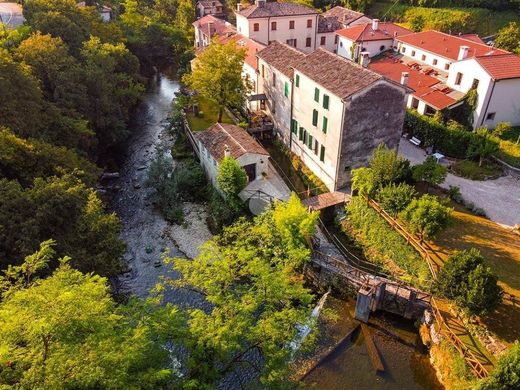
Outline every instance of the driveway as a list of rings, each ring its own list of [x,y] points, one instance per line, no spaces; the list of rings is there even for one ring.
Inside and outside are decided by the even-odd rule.
[[[450,186],[458,186],[464,199],[474,204],[485,211],[488,218],[500,224],[509,226],[520,225],[520,179],[507,175],[494,180],[482,181],[474,181],[459,177],[452,174],[448,173],[446,180],[440,187],[447,188]],[[419,164],[426,159],[426,154],[424,150],[412,144],[406,139],[402,138],[399,147],[399,154],[411,161],[412,165]]]
[[[0,21],[2,22],[10,28],[15,28],[24,23],[25,19],[22,13],[22,6],[16,3],[4,3],[0,2]]]

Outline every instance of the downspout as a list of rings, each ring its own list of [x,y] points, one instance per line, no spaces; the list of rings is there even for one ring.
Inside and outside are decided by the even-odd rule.
[[[334,188],[335,192],[338,188],[337,187],[337,180],[339,176],[340,164],[341,158],[342,144],[344,132],[344,120],[346,108],[346,104],[345,100],[342,100],[344,108],[343,107],[341,119],[340,136],[339,148],[338,152],[337,163],[336,177],[334,179]]]
[[[271,44],[270,43],[270,33],[271,23],[270,21],[271,17],[268,17],[268,22],[267,26],[268,34],[267,45]]]
[[[486,108],[484,112],[484,114],[482,118],[481,123],[479,127],[482,127],[484,124],[485,118],[487,117],[487,113],[489,108],[490,102],[493,95],[494,90],[496,82],[497,81],[493,80],[493,85],[491,91],[491,92],[487,101]]]
[[[319,15],[316,16],[314,27],[315,29],[315,35],[314,46],[314,50],[316,50],[317,40],[318,23],[318,21]]]

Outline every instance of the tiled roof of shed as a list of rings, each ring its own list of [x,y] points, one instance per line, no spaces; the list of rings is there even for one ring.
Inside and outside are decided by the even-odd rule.
[[[249,18],[258,18],[282,16],[293,16],[304,15],[319,14],[315,9],[296,3],[282,2],[281,3],[275,2],[265,2],[262,6],[252,5],[236,13]]]

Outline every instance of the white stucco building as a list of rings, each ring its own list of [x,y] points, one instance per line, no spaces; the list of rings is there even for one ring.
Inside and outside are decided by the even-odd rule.
[[[194,43],[196,48],[202,48],[210,44],[212,37],[216,36],[223,37],[230,34],[235,34],[236,30],[234,26],[230,23],[216,17],[212,15],[206,15],[193,23],[195,36]]]
[[[220,1],[216,0],[199,0],[196,5],[197,15],[199,17],[203,17],[207,15],[222,16],[223,14],[223,5]]]
[[[199,146],[200,156],[200,162],[213,186],[218,187],[216,179],[218,171],[219,162],[226,156],[230,156],[236,159],[246,172],[250,183],[267,175],[269,154],[256,140],[243,129],[237,125],[216,123],[205,131],[194,133]]]

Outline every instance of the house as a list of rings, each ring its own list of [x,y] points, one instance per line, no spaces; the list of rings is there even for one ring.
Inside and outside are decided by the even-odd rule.
[[[237,125],[216,123],[204,131],[195,133],[195,137],[198,143],[200,152],[200,162],[213,185],[217,187],[217,176],[219,164],[225,156],[231,156],[236,159],[246,172],[248,176],[249,182],[253,181],[266,175],[268,171],[268,162],[269,154],[248,132]]]
[[[351,179],[350,173],[352,169],[365,165],[379,144],[383,143],[392,148],[396,147],[399,141],[404,120],[405,111],[404,106],[407,88],[353,62],[340,57],[322,48],[308,54],[301,53],[285,44],[273,43],[258,53],[260,74],[260,80],[268,100],[267,109],[282,140],[292,152],[299,156],[305,165],[333,191],[347,186]]]
[[[392,60],[384,65],[377,64],[381,60],[370,63],[371,68],[397,81],[402,72],[409,72],[410,86],[416,91],[408,102],[408,107],[416,108],[421,114],[431,114],[438,110],[452,108],[461,103],[461,99],[470,89],[476,89],[478,96],[477,103],[473,116],[474,129],[483,126],[494,128],[498,122],[508,121],[515,126],[520,125],[520,57],[506,51],[487,46],[474,37],[454,36],[436,31],[426,31],[397,37],[397,48]],[[413,79],[419,80],[413,83]]]
[[[245,8],[238,4],[236,13],[236,25],[238,33],[265,45],[275,41],[282,42],[301,50],[305,52],[312,52],[316,47],[316,33],[319,13],[314,9],[300,4],[292,3],[267,2],[266,0],[256,0],[255,4]]]
[[[220,1],[216,0],[198,0],[196,7],[197,12],[197,16],[201,18],[207,15],[223,16],[223,5]]]
[[[211,40],[213,36],[224,36],[228,34],[235,34],[236,30],[234,26],[228,22],[218,18],[212,15],[206,15],[193,23],[195,37],[194,42],[196,48],[202,48],[210,44]]]
[[[401,36],[411,34],[412,31],[389,22],[381,22],[375,18],[371,23],[359,24],[336,31],[338,37],[337,54],[352,61],[359,61],[362,53],[364,53],[364,58],[371,58],[393,48],[397,45],[397,38]]]
[[[316,41],[316,47],[321,47],[335,53],[337,49],[338,37],[335,31],[352,26],[362,24],[371,23],[372,19],[359,12],[354,11],[340,6],[336,6],[318,16],[318,25]]]

